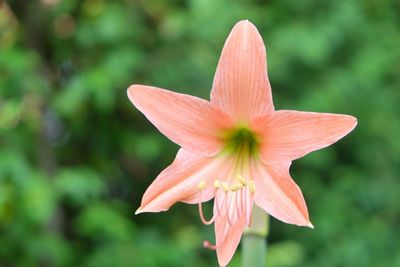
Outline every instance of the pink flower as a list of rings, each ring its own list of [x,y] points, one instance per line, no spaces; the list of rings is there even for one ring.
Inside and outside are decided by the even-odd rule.
[[[342,138],[355,128],[357,122],[356,118],[346,115],[280,110],[275,112],[267,72],[266,53],[263,41],[255,26],[248,21],[239,21],[232,30],[224,46],[217,68],[212,88],[210,101],[149,86],[133,85],[128,88],[128,96],[131,102],[166,136],[181,147],[173,163],[162,172],[150,186],[145,193],[137,213],[166,211],[172,205],[178,201],[193,204],[199,204],[200,217],[205,224],[215,223],[216,244],[212,245],[206,240],[205,246],[216,250],[219,264],[224,267],[231,259],[239,243],[244,229],[251,224],[252,207],[255,204],[274,217],[284,222],[301,226],[313,227],[309,219],[307,207],[300,189],[288,174],[291,162],[311,152],[328,146]],[[204,218],[200,203],[210,201],[214,197],[214,215],[209,221]]]

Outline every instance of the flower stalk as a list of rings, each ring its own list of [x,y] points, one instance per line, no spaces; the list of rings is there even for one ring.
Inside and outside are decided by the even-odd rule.
[[[267,238],[269,230],[269,215],[267,214],[261,209],[254,205],[252,219],[252,223],[251,227],[247,228],[244,233],[242,240],[242,266],[245,267],[251,266],[254,267],[265,267],[266,265],[267,242]]]

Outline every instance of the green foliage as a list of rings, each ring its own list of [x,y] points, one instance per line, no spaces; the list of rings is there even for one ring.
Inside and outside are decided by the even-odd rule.
[[[272,220],[267,263],[271,267],[330,267],[343,266],[362,267],[399,266],[400,140],[400,48],[400,6],[397,0],[277,1],[245,0],[134,0],[116,1],[94,0],[47,0],[35,1],[11,0],[0,3],[0,266],[23,267],[50,266],[118,267],[187,266],[216,266],[214,253],[201,248],[202,239],[212,239],[213,228],[200,225],[194,206],[178,204],[167,213],[133,216],[144,192],[155,176],[172,161],[177,148],[157,131],[129,102],[126,96],[126,88],[133,83],[148,84],[208,98],[217,61],[225,39],[234,23],[241,19],[248,19],[256,24],[266,43],[268,54],[268,68],[276,109],[292,109],[351,114],[358,118],[359,124],[354,132],[332,147],[312,154],[295,162],[291,170],[293,177],[303,190],[315,230],[303,229]],[[240,250],[230,265],[240,266]]]

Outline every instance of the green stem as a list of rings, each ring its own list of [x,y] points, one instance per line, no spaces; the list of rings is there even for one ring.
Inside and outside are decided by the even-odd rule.
[[[252,224],[250,228],[246,229],[242,239],[242,267],[265,267],[266,265],[267,240],[269,224],[269,217],[267,213],[254,205],[252,219]]]

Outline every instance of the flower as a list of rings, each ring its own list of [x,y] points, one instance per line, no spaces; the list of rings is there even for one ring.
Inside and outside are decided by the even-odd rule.
[[[144,194],[141,205],[136,213],[167,211],[170,206],[179,201],[199,205],[200,217],[204,224],[214,223],[216,239],[215,246],[206,240],[204,246],[216,250],[219,264],[224,267],[231,259],[239,243],[244,229],[251,224],[252,209],[255,204],[277,219],[290,224],[312,227],[302,192],[290,176],[289,169],[291,162],[315,150],[323,148],[339,140],[355,128],[357,121],[353,116],[345,115],[284,110],[275,111],[267,72],[266,53],[263,41],[255,26],[248,21],[240,21],[234,27],[225,43],[217,68],[212,88],[210,101],[153,87],[141,85],[133,85],[128,88],[128,96],[131,102],[166,136],[181,147],[173,163],[160,173]],[[214,198],[213,218],[205,220],[202,210],[202,203],[210,200]]]

